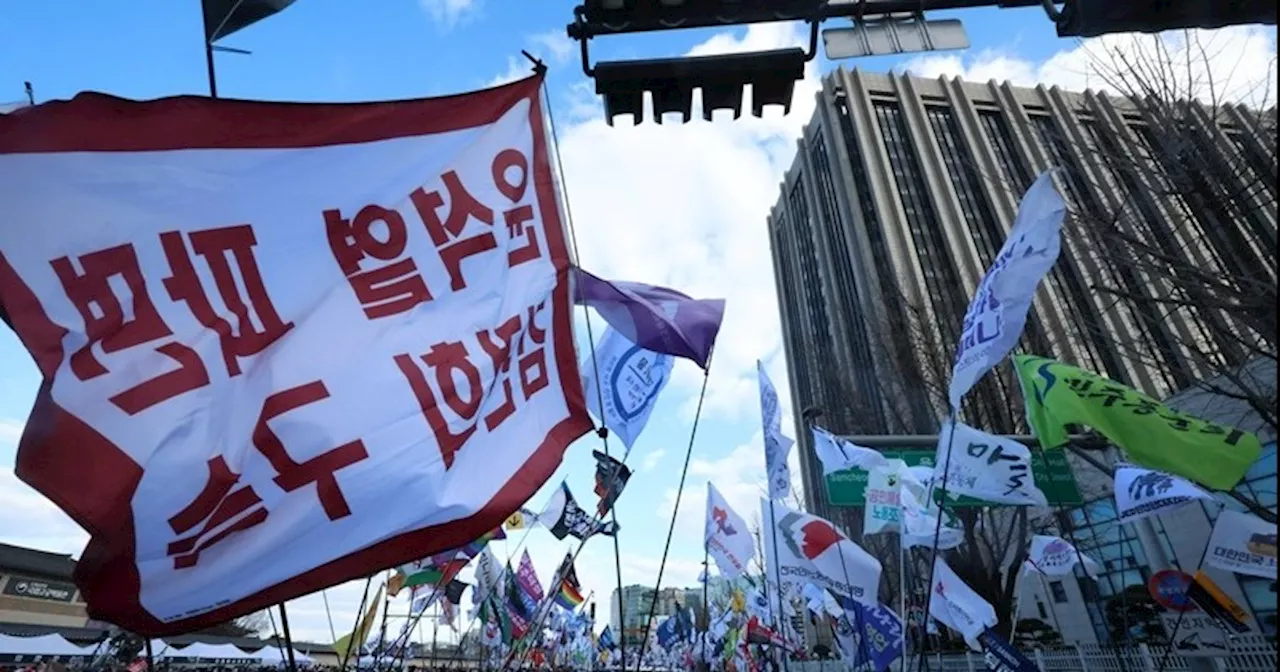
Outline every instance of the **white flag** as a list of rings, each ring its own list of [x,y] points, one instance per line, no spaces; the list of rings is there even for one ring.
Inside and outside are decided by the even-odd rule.
[[[1114,493],[1119,521],[1123,523],[1131,523],[1147,517],[1170,512],[1192,501],[1201,500],[1217,502],[1211,495],[1189,481],[1180,477],[1128,464],[1117,464],[1114,476]]]
[[[958,421],[952,421],[951,426],[944,425],[939,437],[934,469],[934,482],[940,484],[945,471],[947,493],[951,495],[968,495],[988,502],[1015,505],[1048,506],[1047,498],[1034,483],[1031,464],[1031,450],[1023,444],[983,432]]]
[[[669,379],[674,360],[673,356],[651,352],[635,344],[610,326],[605,332],[592,356],[581,367],[583,374],[584,396],[589,409],[624,443],[628,452],[647,423],[657,398]],[[596,366],[599,373],[593,373]]]
[[[868,604],[877,604],[881,570],[880,562],[839,531],[827,520],[774,503],[773,507],[777,516],[775,525],[777,553],[781,562],[779,567],[785,582],[789,577],[793,585],[805,581]],[[769,520],[770,501],[762,500],[762,518]]]
[[[782,435],[780,406],[777,393],[762,364],[757,361],[761,402],[763,432],[770,499],[786,498],[790,493],[791,479],[787,459],[794,440]]]
[[[865,471],[869,471],[874,468],[886,464],[887,460],[882,453],[873,449],[859,446],[834,435],[822,428],[814,426],[812,432],[815,453],[822,464],[824,475],[855,468]]]
[[[1085,568],[1090,576],[1097,576],[1099,567],[1095,561],[1079,552],[1072,544],[1056,536],[1036,535],[1031,540],[1026,566],[1034,571],[1051,576],[1064,576],[1070,574],[1075,566],[1083,559]]]
[[[1269,523],[1254,515],[1223,508],[1219,514],[1209,541],[1206,558],[1209,565],[1237,573],[1272,579],[1277,579],[1277,524]]]
[[[732,509],[712,483],[708,482],[708,489],[704,540],[708,554],[715,562],[721,574],[729,578],[736,578],[746,571],[748,563],[754,555],[755,549],[754,541],[744,519]]]
[[[964,541],[963,530],[952,527],[945,523],[950,522],[951,513],[933,508],[925,509],[910,488],[900,489],[902,543],[904,547],[933,547],[935,543],[935,532],[937,539],[936,547],[940,550],[948,550],[960,546]],[[944,517],[943,524],[938,525],[940,516]]]
[[[944,625],[961,634],[971,649],[981,651],[977,638],[985,629],[996,625],[998,621],[994,608],[954,573],[940,556],[935,558],[933,574],[932,596],[929,600],[929,615]]]
[[[1054,188],[1051,169],[1040,175],[1023,196],[1017,215],[1005,243],[978,286],[964,318],[961,339],[958,343],[949,391],[951,409],[959,409],[961,397],[987,372],[1010,352],[1020,337],[1038,285],[1057,259],[1060,249],[1060,234],[1067,206]]]
[[[894,459],[881,466],[870,469],[865,492],[864,523],[864,534],[872,534],[899,529],[901,503],[900,492],[902,488],[902,475],[906,471],[904,462],[899,459]]]

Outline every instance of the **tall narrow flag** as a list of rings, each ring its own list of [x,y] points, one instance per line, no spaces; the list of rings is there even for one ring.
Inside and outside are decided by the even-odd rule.
[[[657,398],[669,380],[675,359],[670,355],[651,351],[636,345],[615,329],[607,328],[595,351],[582,365],[584,394],[588,407],[614,435],[620,439],[629,451],[649,420]]]
[[[964,317],[961,339],[957,346],[949,392],[950,408],[959,410],[961,397],[984,375],[1013,349],[1020,337],[1038,285],[1055,263],[1060,251],[1060,234],[1067,207],[1054,187],[1051,170],[1040,175],[1023,196],[1015,221],[1004,244],[979,284]]]
[[[706,370],[722,320],[725,304],[723,299],[695,300],[675,290],[635,282],[607,281],[575,267],[574,274],[577,302],[596,309],[609,325],[622,334],[629,341],[645,349],[691,360]]]
[[[745,521],[737,512],[733,510],[712,483],[708,482],[707,506],[704,538],[707,553],[715,562],[721,574],[728,578],[735,578],[743,574],[755,552],[755,544]]]
[[[1234,488],[1261,453],[1261,446],[1255,434],[1201,419],[1173,409],[1138,391],[1097,374],[1051,359],[1029,355],[1016,355],[1013,360],[1024,393],[1028,421],[1044,448],[1058,447],[1068,443],[1067,425],[1077,424],[1092,427],[1125,451],[1132,461],[1143,466],[1181,476],[1216,490],[1228,491]]]
[[[793,441],[782,434],[781,423],[781,410],[777,393],[761,362],[757,361],[763,431],[769,498],[774,499],[786,498],[790,493],[791,477],[787,461]]]
[[[365,613],[352,632],[338,639],[332,646],[340,661],[345,661],[351,653],[359,654],[359,643],[363,643],[369,635],[376,617],[378,607],[382,600],[383,587],[380,586],[373,600],[369,603]],[[357,647],[355,651],[350,651],[353,641]]]

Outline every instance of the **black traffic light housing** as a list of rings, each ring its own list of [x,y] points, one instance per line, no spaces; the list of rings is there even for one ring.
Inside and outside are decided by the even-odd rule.
[[[816,55],[819,19],[812,12],[826,0],[686,0],[682,4],[657,0],[590,0],[575,9],[575,23],[568,25],[567,33],[579,42],[584,73],[595,80],[597,93],[603,97],[607,122],[611,125],[616,116],[630,114],[638,125],[644,118],[644,92],[653,95],[653,119],[660,124],[665,113],[679,112],[684,123],[692,118],[693,90],[702,90],[703,118],[710,121],[713,110],[731,109],[735,119],[741,117],[744,86],[752,85],[752,115],[762,116],[765,105],[780,105],[786,114],[790,109],[795,82],[804,77],[804,65]],[[794,48],[708,56],[590,63],[588,42],[593,36],[665,29],[805,18],[810,24],[809,49]]]
[[[715,109],[732,109],[736,118],[740,117],[744,85],[753,86],[752,114],[760,116],[765,105],[777,104],[789,111],[794,83],[803,77],[804,63],[817,55],[819,26],[826,18],[847,17],[856,27],[872,25],[905,14],[925,24],[925,11],[992,6],[1005,8],[1041,5],[1055,24],[1059,36],[1091,37],[1120,32],[1151,32],[1180,28],[1210,28],[1249,23],[1276,24],[1276,0],[840,0],[586,0],[574,10],[574,22],[567,27],[568,37],[579,41],[583,72],[596,80],[596,92],[603,97],[609,124],[617,115],[632,114],[638,124],[643,118],[645,91],[654,97],[654,119],[660,123],[664,113],[680,112],[684,121],[690,121],[694,89],[702,90],[704,119]],[[714,56],[589,63],[588,41],[595,37],[626,33],[769,22],[804,21],[811,27],[808,50],[798,48]],[[968,45],[961,31],[958,39],[942,40],[954,48]],[[876,55],[874,48],[844,50],[849,55]],[[939,43],[923,38],[923,46]]]
[[[1233,25],[1257,23],[1275,25],[1277,17],[1277,4],[1275,0],[1067,0],[1060,11],[1047,0],[1045,6],[1056,25],[1059,37],[1092,37],[1121,32],[1155,32],[1174,29],[1202,28],[1209,29]]]

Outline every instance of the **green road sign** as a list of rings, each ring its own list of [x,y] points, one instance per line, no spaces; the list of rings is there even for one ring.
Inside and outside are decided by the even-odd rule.
[[[1084,503],[1070,467],[1065,450],[1032,451],[1032,469],[1036,486],[1044,492],[1050,505],[1076,506]],[[857,469],[850,469],[828,475],[826,481],[829,503],[834,506],[864,506],[868,472]],[[887,458],[900,458],[909,466],[933,466],[936,450],[881,451]],[[962,496],[957,499],[950,499],[949,506],[992,506],[989,502],[966,496]]]

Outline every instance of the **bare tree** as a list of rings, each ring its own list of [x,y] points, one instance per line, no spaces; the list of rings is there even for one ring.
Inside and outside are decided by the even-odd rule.
[[[1067,235],[1076,236],[1105,270],[1091,286],[1132,323],[1133,329],[1120,330],[1093,323],[1090,330],[1134,367],[1152,372],[1157,389],[1147,391],[1161,397],[1193,387],[1246,405],[1258,420],[1257,426],[1276,432],[1276,409],[1276,118],[1269,87],[1241,92],[1227,80],[1232,73],[1213,71],[1214,56],[1224,45],[1203,33],[1187,30],[1180,50],[1153,36],[1105,43],[1091,53],[1091,70],[1113,94],[1084,94],[1085,110],[1078,115],[1084,132],[1075,137],[1060,130],[1049,141],[1074,150],[1063,154],[1082,158],[1064,166],[1072,214]],[[1246,94],[1248,106],[1225,99],[1225,92],[1234,88],[1236,97]]]

